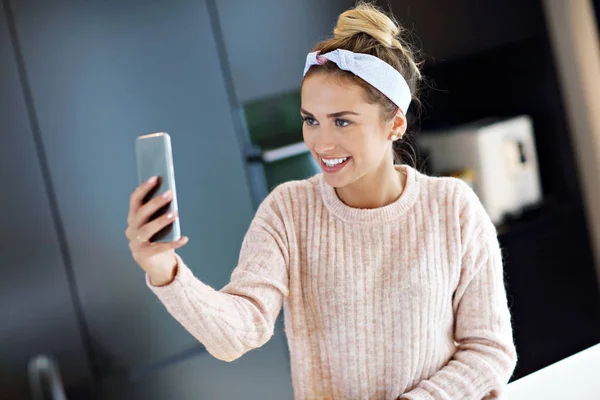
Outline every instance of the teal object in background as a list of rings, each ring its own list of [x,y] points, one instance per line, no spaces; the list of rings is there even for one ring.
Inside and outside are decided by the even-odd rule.
[[[263,151],[271,150],[302,142],[302,121],[300,115],[301,98],[299,92],[290,92],[251,102],[244,105],[244,115],[251,142]],[[264,163],[264,172],[269,192],[280,184],[288,181],[306,179],[320,172],[320,167],[309,151],[279,159]]]
[[[310,152],[308,152],[265,164],[265,173],[269,191],[273,190],[278,185],[285,182],[293,180],[299,180],[309,178],[320,172],[320,167]]]
[[[300,114],[300,109],[301,103],[300,92],[290,92],[247,103],[243,106],[245,119],[250,137],[252,143],[258,146],[263,150],[273,149],[302,141],[302,122]]]

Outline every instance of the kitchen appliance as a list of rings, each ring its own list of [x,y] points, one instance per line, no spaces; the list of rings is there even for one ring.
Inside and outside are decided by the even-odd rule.
[[[422,153],[427,155],[427,162],[430,167],[429,173],[436,175],[460,176],[462,171],[471,171],[473,177],[471,182],[472,186],[490,217],[495,224],[500,224],[507,215],[518,215],[527,207],[538,204],[542,199],[542,195],[532,121],[526,114],[517,117],[502,119],[487,119],[443,130],[422,132],[417,140]]]

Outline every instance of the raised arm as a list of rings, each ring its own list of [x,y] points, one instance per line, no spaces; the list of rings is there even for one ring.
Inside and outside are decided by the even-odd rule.
[[[284,297],[288,295],[288,250],[287,239],[275,198],[278,194],[274,193],[261,204],[242,243],[238,264],[231,274],[230,282],[219,292],[197,279],[181,258],[177,255],[177,268],[173,281],[165,286],[153,286],[147,274],[146,277],[147,285],[158,297],[170,313],[195,337],[201,342],[214,357],[226,361],[235,360],[248,351],[259,347],[266,343],[273,335],[275,321],[281,309]]]

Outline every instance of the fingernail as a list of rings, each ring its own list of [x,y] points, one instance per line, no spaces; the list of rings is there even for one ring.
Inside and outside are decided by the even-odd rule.
[[[172,219],[174,215],[173,213],[170,213],[166,215],[167,219]]]
[[[150,184],[154,183],[155,179],[156,181],[156,176],[153,176],[147,180],[147,183]]]
[[[166,199],[167,198],[170,196],[171,192],[169,189],[167,192],[166,190],[166,192],[162,194],[162,198]]]

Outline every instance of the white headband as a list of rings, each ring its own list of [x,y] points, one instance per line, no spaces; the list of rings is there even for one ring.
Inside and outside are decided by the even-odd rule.
[[[304,71],[304,76],[312,65],[323,65],[328,60],[334,62],[340,69],[348,71],[361,78],[381,92],[400,108],[405,115],[409,107],[412,96],[407,83],[403,76],[394,68],[390,65],[377,57],[368,54],[360,53],[356,53],[342,49],[337,49],[322,55],[318,51],[312,52],[307,55]]]

